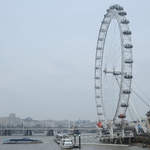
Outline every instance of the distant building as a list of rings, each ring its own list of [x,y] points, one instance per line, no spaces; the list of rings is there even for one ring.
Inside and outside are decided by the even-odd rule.
[[[0,117],[0,128],[21,128],[25,127],[25,128],[29,127],[40,128],[48,128],[53,127],[64,128],[81,127],[95,127],[96,123],[97,122],[93,122],[89,120],[79,120],[75,121],[65,120],[58,120],[60,121],[52,120],[35,120],[30,117],[24,118],[26,119],[22,119],[18,117],[17,117],[15,113],[10,113],[8,117]]]
[[[8,117],[0,117],[0,127],[20,127],[22,124],[22,120],[20,118],[16,117],[17,116],[13,113],[11,113],[11,115],[10,113]]]

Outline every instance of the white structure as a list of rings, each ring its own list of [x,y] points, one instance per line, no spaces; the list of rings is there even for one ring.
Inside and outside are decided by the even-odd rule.
[[[96,50],[95,65],[95,98],[97,111],[98,121],[98,126],[107,128],[107,119],[105,115],[104,105],[105,101],[103,97],[103,74],[108,75],[106,74],[111,74],[117,82],[119,87],[118,100],[116,111],[113,118],[112,117],[113,122],[111,126],[112,128],[116,128],[117,126],[118,125],[122,127],[124,122],[124,120],[126,117],[127,108],[128,108],[131,91],[131,81],[133,76],[132,75],[132,65],[133,61],[132,54],[132,50],[133,46],[131,40],[131,32],[129,28],[129,21],[126,17],[127,14],[121,6],[117,5],[114,5],[107,9],[107,13],[105,14],[99,31]],[[121,44],[120,42],[121,47],[120,52],[121,50],[121,70],[115,70],[115,68],[112,70],[108,70],[104,67],[103,58],[104,60],[105,42],[108,30],[112,20],[116,20],[117,23],[119,28],[120,34]],[[120,136],[125,136],[123,129],[121,130],[119,134],[123,134]],[[113,137],[113,129],[109,129],[111,130],[109,131],[112,135]]]

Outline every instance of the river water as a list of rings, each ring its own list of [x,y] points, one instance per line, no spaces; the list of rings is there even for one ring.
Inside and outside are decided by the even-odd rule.
[[[0,137],[0,150],[62,150],[59,145],[57,145],[54,141],[54,137],[38,136],[33,136],[30,138],[39,139],[43,141],[43,143],[39,144],[2,144],[3,140],[11,138],[19,138],[18,136],[16,137],[12,136],[10,137]],[[134,146],[114,146],[94,145],[91,143],[95,143],[94,139],[93,137],[93,142],[91,137],[82,137],[82,143],[83,143],[80,150],[120,150],[143,150],[143,149],[147,150],[150,148],[145,148]],[[73,149],[75,150],[79,150],[80,149]]]

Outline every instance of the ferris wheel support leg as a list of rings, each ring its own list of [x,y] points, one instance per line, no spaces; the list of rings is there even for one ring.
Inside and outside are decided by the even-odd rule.
[[[124,127],[122,130],[122,136],[124,139],[125,136]]]
[[[111,138],[113,139],[114,138],[113,127],[111,127],[110,134]]]

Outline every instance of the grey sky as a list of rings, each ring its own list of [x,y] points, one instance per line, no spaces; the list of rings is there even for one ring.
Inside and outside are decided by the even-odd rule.
[[[131,23],[130,26],[133,34],[134,54],[134,70],[135,78],[141,89],[150,95],[149,92],[150,87],[149,83],[150,69],[149,71],[150,59],[150,54],[149,50],[150,44],[149,40],[150,30],[150,21],[149,17],[150,11],[150,4],[149,0],[137,1],[139,0],[93,0],[62,0],[64,1],[52,0],[0,0],[0,106],[0,116],[7,115],[12,112],[16,113],[20,117],[30,116],[37,119],[87,119],[96,120],[96,113],[94,97],[94,83],[93,79],[94,75],[94,60],[96,43],[99,27],[104,14],[107,8],[112,4],[117,3],[123,6],[128,13],[128,17]]]

